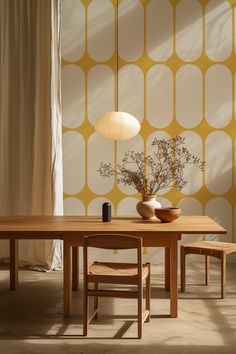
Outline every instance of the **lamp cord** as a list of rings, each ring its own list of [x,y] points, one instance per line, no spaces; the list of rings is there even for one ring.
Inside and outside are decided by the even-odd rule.
[[[118,8],[119,6],[118,1],[120,0],[117,0],[116,5],[116,110],[118,113],[118,69],[119,71],[118,64]]]

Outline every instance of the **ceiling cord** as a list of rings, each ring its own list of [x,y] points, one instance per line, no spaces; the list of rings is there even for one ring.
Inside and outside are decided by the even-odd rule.
[[[118,64],[118,58],[119,60],[118,52],[118,6],[119,8],[118,0],[117,0],[116,5],[116,111],[118,111],[118,69],[119,71]]]

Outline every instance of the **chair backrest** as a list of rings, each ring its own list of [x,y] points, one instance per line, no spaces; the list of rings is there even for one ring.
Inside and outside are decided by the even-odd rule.
[[[142,271],[142,238],[128,235],[120,234],[92,234],[94,235],[84,236],[83,240],[84,240],[83,248],[84,260],[84,276],[87,277],[88,265],[88,248],[90,247],[104,249],[117,249],[115,250],[121,249],[125,250],[126,249],[137,249],[137,264],[139,277],[141,277]]]
[[[133,249],[137,248],[142,247],[142,240],[141,238],[128,235],[120,234],[95,234],[88,236],[84,236],[84,242],[85,246],[90,247],[105,249]]]

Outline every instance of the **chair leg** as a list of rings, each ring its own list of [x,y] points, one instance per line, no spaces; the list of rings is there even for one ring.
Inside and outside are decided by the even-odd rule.
[[[151,295],[150,292],[151,294],[150,281],[150,263],[145,263],[148,265],[149,273],[146,279],[146,309],[149,313],[147,318],[146,321],[147,322],[151,321],[150,320],[150,299]]]
[[[89,304],[87,292],[87,287],[84,283],[84,290],[83,307],[83,335],[86,336],[87,336],[88,328],[88,318]]]
[[[94,310],[97,310],[97,312],[94,317],[96,320],[98,317],[98,296],[94,296]],[[94,290],[98,290],[98,283],[94,283]]]
[[[181,292],[185,292],[186,288],[186,256],[184,246],[181,246]]]
[[[210,257],[206,255],[205,256],[205,285],[209,285],[209,278],[210,262]]]
[[[221,255],[221,298],[224,299],[225,295],[225,291],[226,275],[226,256],[224,252],[222,252]]]
[[[137,325],[138,329],[138,337],[139,339],[142,338],[142,306],[143,292],[143,288],[142,284],[138,286],[139,290],[138,288],[138,327]]]

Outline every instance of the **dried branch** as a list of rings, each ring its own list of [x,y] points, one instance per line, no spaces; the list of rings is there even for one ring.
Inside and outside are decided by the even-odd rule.
[[[140,194],[155,194],[160,190],[170,187],[174,187],[180,190],[187,184],[187,180],[184,179],[184,170],[187,165],[193,165],[199,168],[203,172],[206,162],[191,154],[185,146],[185,138],[178,136],[167,139],[154,139],[151,145],[155,147],[155,150],[153,156],[149,155],[145,156],[143,152],[138,153],[133,150],[126,151],[120,165],[119,163],[116,170],[114,170],[111,165],[101,162],[98,171],[102,177],[108,177],[115,176],[118,184],[128,185],[134,187]]]

